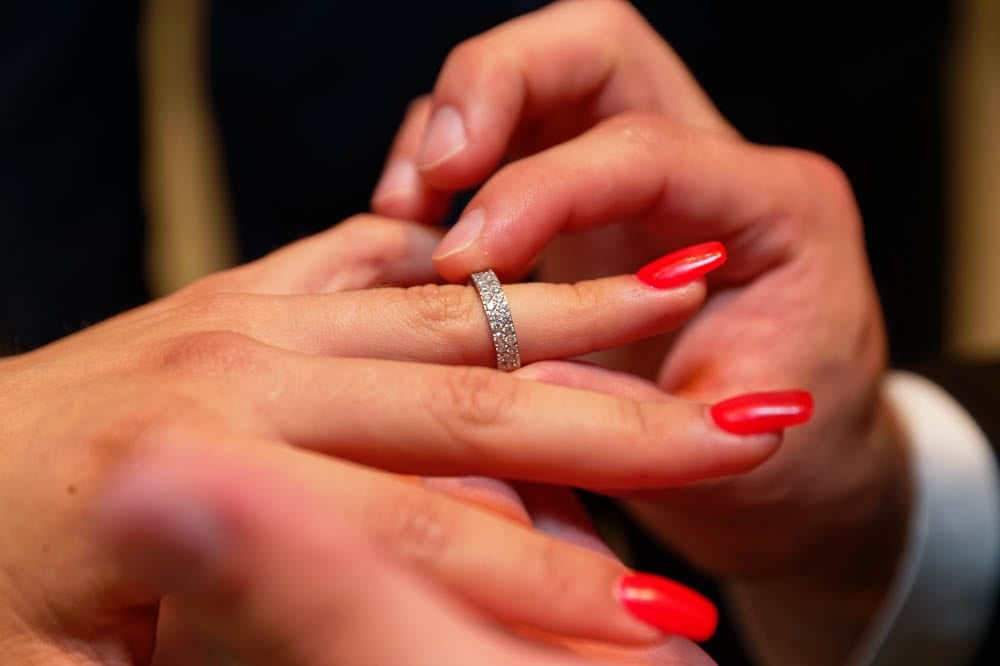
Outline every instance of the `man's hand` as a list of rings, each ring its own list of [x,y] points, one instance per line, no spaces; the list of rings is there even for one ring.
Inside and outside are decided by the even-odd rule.
[[[861,222],[847,178],[826,159],[801,151],[751,145],[723,120],[674,54],[628,4],[601,0],[558,3],[461,44],[450,54],[431,96],[416,103],[404,121],[389,160],[387,176],[411,164],[411,180],[384,181],[374,195],[373,207],[431,221],[447,195],[487,180],[435,253],[438,271],[453,281],[488,266],[510,277],[536,267],[543,280],[564,281],[611,274],[696,242],[722,241],[729,261],[708,276],[709,297],[704,308],[679,333],[592,357],[608,367],[655,380],[656,386],[585,366],[558,365],[532,372],[545,381],[648,399],[669,394],[713,402],[740,393],[800,387],[815,395],[816,413],[810,425],[790,433],[779,452],[758,469],[719,481],[654,488],[647,476],[637,473],[630,486],[614,486],[644,523],[697,564],[724,578],[758,582],[804,612],[824,612],[853,638],[877,607],[895,566],[910,507],[905,451],[879,389],[887,358],[881,314],[866,261]],[[780,397],[756,407],[776,414],[796,408]],[[596,486],[567,472],[565,483]],[[617,465],[628,466],[629,455],[622,453]]]

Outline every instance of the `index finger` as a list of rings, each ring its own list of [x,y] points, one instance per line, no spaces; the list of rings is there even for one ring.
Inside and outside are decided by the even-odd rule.
[[[818,219],[818,206],[809,207],[817,189],[811,185],[813,174],[836,173],[821,158],[799,151],[764,147],[690,128],[650,114],[621,114],[570,141],[505,166],[478,191],[433,255],[439,272],[452,281],[488,267],[508,276],[521,274],[556,235],[627,221],[645,224],[645,236],[658,242],[649,243],[650,259],[666,245],[677,247],[710,240],[722,241],[730,251],[728,263],[715,274],[719,278],[742,282],[788,259],[799,229],[786,223],[801,217]]]
[[[669,46],[629,3],[603,0],[558,3],[506,23],[459,45],[449,56],[436,83],[426,133],[415,159],[425,179],[435,186],[452,190],[467,188],[485,179],[507,154],[518,135],[529,131],[535,135],[532,143],[543,147],[564,139],[618,112],[629,110],[660,113],[682,123],[729,133],[734,133]]]

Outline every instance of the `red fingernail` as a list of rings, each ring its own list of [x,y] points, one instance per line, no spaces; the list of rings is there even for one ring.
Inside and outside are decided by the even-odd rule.
[[[713,406],[710,411],[713,419],[720,428],[735,434],[748,435],[774,432],[807,422],[811,418],[814,406],[811,393],[801,390],[766,392],[743,395],[725,400]]]
[[[646,265],[637,272],[638,279],[652,287],[663,289],[676,287],[687,284],[724,264],[726,260],[726,251],[721,243],[713,241],[696,245],[676,251]]]
[[[711,637],[716,628],[718,620],[718,610],[710,600],[686,586],[654,575],[637,573],[624,576],[619,583],[618,597],[623,606],[637,618],[668,634],[677,634],[696,641],[704,641]]]

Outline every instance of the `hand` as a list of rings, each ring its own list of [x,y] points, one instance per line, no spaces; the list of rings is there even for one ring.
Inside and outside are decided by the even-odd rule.
[[[214,646],[218,655],[232,655],[248,666],[282,664],[290,666],[460,664],[547,666],[583,666],[582,660],[515,640],[492,628],[376,547],[321,495],[269,467],[247,461],[238,450],[199,452],[189,450],[128,462],[115,472],[97,502],[93,541],[107,544],[109,556],[133,586],[170,599],[174,605],[196,619],[201,640]],[[708,664],[712,661],[688,642],[674,637],[652,648],[615,651],[599,662],[674,666]],[[33,663],[14,646],[3,654],[19,663]],[[191,660],[172,661],[161,652],[156,663],[192,666]],[[94,655],[93,660],[111,664],[111,655]]]
[[[816,412],[809,426],[791,432],[781,450],[759,469],[726,480],[665,489],[643,474],[615,490],[644,491],[630,506],[648,526],[699,565],[724,578],[755,581],[802,611],[840,620],[846,635],[855,637],[878,606],[898,556],[910,506],[904,450],[878,386],[887,361],[881,315],[864,254],[860,219],[846,177],[826,159],[802,151],[753,146],[725,123],[670,50],[626,3],[584,0],[557,4],[461,44],[449,56],[431,97],[417,103],[405,119],[389,159],[387,176],[412,163],[417,183],[384,180],[372,203],[377,211],[395,210],[428,221],[440,200],[489,176],[504,157],[514,159],[481,188],[435,254],[439,272],[455,281],[487,265],[509,276],[525,273],[540,254],[539,275],[554,281],[610,274],[692,243],[722,240],[730,258],[723,267],[717,245],[702,246],[647,268],[646,277],[655,283],[685,267],[699,274],[713,268],[707,305],[679,334],[599,357],[606,366],[655,379],[658,387],[592,368],[558,364],[529,371],[542,380],[650,400],[667,392],[711,402],[744,392],[804,387],[816,397]],[[728,419],[734,431],[777,429],[801,421],[809,407],[801,394],[763,394],[743,417],[783,411],[787,418]],[[564,483],[587,482],[567,473]]]
[[[376,283],[429,281],[433,270],[429,255],[440,234],[424,227],[369,218],[355,220],[247,266],[206,278],[177,294],[105,322],[40,350],[0,362],[0,458],[0,502],[5,508],[0,560],[0,640],[54,661],[76,650],[99,650],[141,663],[152,646],[158,595],[135,587],[107,555],[106,546],[84,531],[87,511],[123,458],[179,451],[195,456],[228,451],[310,490],[385,548],[497,621],[598,640],[645,644],[663,634],[622,607],[624,566],[611,559],[552,539],[426,488],[418,481],[360,467],[332,456],[408,474],[489,474],[540,481],[558,480],[569,470],[595,484],[616,484],[640,470],[655,469],[658,478],[703,478],[754,467],[778,447],[779,435],[735,436],[716,428],[703,405],[681,401],[645,405],[600,394],[550,386],[484,368],[442,367],[413,361],[493,365],[495,357],[478,297],[469,286],[361,289]],[[628,275],[574,285],[511,285],[506,291],[523,340],[524,361],[575,355],[674,328],[697,307],[705,292],[700,281],[675,289],[652,289]],[[604,444],[616,439],[636,446],[632,470],[611,464],[620,456]],[[659,629],[679,630],[660,614]]]

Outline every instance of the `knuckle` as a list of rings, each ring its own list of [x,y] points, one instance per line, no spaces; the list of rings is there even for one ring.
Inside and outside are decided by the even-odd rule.
[[[81,433],[92,443],[91,458],[97,461],[116,461],[135,456],[141,460],[151,453],[155,456],[167,451],[174,451],[195,441],[202,441],[194,435],[209,423],[217,422],[217,415],[210,416],[210,407],[166,380],[162,376],[138,377],[139,382],[131,386],[118,384],[105,398],[105,403],[99,418],[93,420],[93,433]],[[151,385],[156,387],[149,391]]]
[[[397,494],[385,496],[384,511],[376,537],[384,548],[390,551],[407,563],[427,567],[440,559],[453,540],[451,523],[446,506],[440,499],[430,494],[414,492],[413,488],[407,488]]]
[[[568,610],[578,606],[582,589],[579,584],[582,572],[575,566],[570,565],[568,549],[557,541],[544,540],[537,552],[532,554],[525,564],[529,569],[525,578],[545,583],[536,587],[545,591],[545,604],[558,604],[551,610],[555,613],[563,609]]]
[[[518,380],[507,377],[493,370],[471,367],[457,367],[449,370],[437,391],[429,392],[426,407],[428,412],[442,427],[451,439],[470,448],[476,447],[482,437],[481,433],[503,423],[517,399]]]
[[[812,182],[815,186],[826,192],[837,195],[841,198],[853,199],[853,188],[845,171],[831,159],[819,153],[808,151],[799,150],[791,152],[800,168]]]
[[[661,151],[665,132],[669,126],[665,119],[657,115],[641,111],[625,111],[614,116],[605,123],[605,128],[612,133],[614,139],[619,143],[634,148],[656,152]]]
[[[568,311],[573,311],[585,314],[594,312],[599,309],[603,308],[605,302],[593,281],[560,285],[557,294],[560,303],[564,303]]]
[[[442,285],[428,284],[403,289],[405,307],[411,314],[413,326],[418,329],[424,329],[433,335],[451,341],[461,337],[462,332],[468,329],[468,324],[476,314],[474,300],[471,288],[455,285]]]
[[[494,104],[500,104],[505,114],[512,114],[519,110],[525,93],[518,53],[509,48],[507,41],[499,31],[505,30],[503,26],[468,39],[455,46],[445,60],[435,91],[438,94],[442,88],[456,87],[474,80],[505,93],[496,97]]]
[[[856,211],[853,188],[848,177],[842,168],[829,158],[818,153],[797,149],[779,149],[789,168],[787,200],[799,201],[801,210],[807,219],[818,220],[830,218],[831,204],[839,211]],[[845,219],[843,215],[837,215],[837,219]],[[857,218],[855,213],[850,217]]]
[[[657,408],[656,404],[634,400],[623,400],[619,401],[620,409],[620,420],[624,430],[629,433],[629,437],[639,445],[655,444],[664,441],[668,428],[662,410]]]
[[[228,375],[245,376],[249,374],[258,374],[269,366],[264,345],[243,334],[222,330],[215,330],[184,334],[171,340],[166,346],[162,360],[162,366],[188,373],[196,373],[200,375]]]

